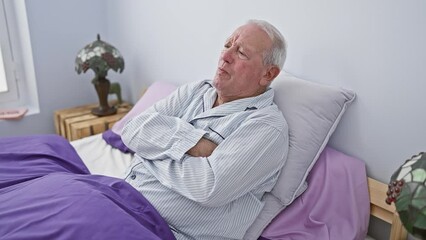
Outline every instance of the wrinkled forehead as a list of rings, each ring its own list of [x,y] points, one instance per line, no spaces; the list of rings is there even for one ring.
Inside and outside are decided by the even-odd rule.
[[[247,24],[239,27],[235,30],[227,40],[227,42],[236,43],[250,49],[251,50],[257,52],[262,52],[270,48],[272,44],[272,41],[267,33],[261,28],[255,24]]]

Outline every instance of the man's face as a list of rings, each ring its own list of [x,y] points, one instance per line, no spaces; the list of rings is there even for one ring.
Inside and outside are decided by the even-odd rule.
[[[272,42],[267,34],[261,28],[254,24],[248,24],[240,27],[227,39],[220,57],[217,71],[214,80],[214,85],[217,90],[219,99],[226,102],[247,97],[255,96],[263,92],[268,83],[262,79],[266,73],[268,66],[264,66],[263,61],[263,55],[266,50],[270,49]]]

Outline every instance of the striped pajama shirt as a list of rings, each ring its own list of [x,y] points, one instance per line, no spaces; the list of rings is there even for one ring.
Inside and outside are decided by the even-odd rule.
[[[237,100],[212,108],[217,96],[215,89],[209,79],[188,84],[179,88],[167,98],[160,101],[127,123],[122,132],[122,138],[125,144],[135,152],[135,157],[126,174],[126,180],[151,202],[168,223],[177,239],[241,239],[248,228],[252,224],[264,205],[262,198],[264,193],[271,190],[275,183],[286,158],[288,149],[288,126],[282,114],[273,102],[274,91],[270,88],[262,95]],[[185,153],[203,137],[219,145],[209,157],[193,157]]]

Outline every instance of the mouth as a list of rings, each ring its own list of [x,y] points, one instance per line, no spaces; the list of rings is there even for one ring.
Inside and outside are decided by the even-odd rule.
[[[225,74],[229,75],[229,74],[224,68],[220,67],[218,67],[218,74],[220,75]]]

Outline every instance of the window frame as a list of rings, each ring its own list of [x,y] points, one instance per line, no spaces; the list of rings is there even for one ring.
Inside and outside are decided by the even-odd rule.
[[[0,60],[0,78],[4,80],[1,81],[6,84],[6,88],[7,88],[5,92],[0,92],[0,102],[4,102],[15,101],[18,99],[17,84],[16,78],[14,72],[13,56],[12,53],[9,34],[9,28],[7,24],[7,14],[6,10],[4,6],[4,0],[1,0],[0,3]]]
[[[7,44],[2,43],[3,59],[6,71],[6,76],[8,84],[11,82],[10,88],[16,87],[16,95],[13,99],[5,100],[0,99],[0,108],[4,108],[8,109],[13,108],[19,108],[24,107],[28,109],[27,115],[38,113],[40,112],[33,58],[29,28],[26,9],[25,0],[1,0],[1,6],[4,9],[1,15],[6,17],[7,32],[9,43]]]

